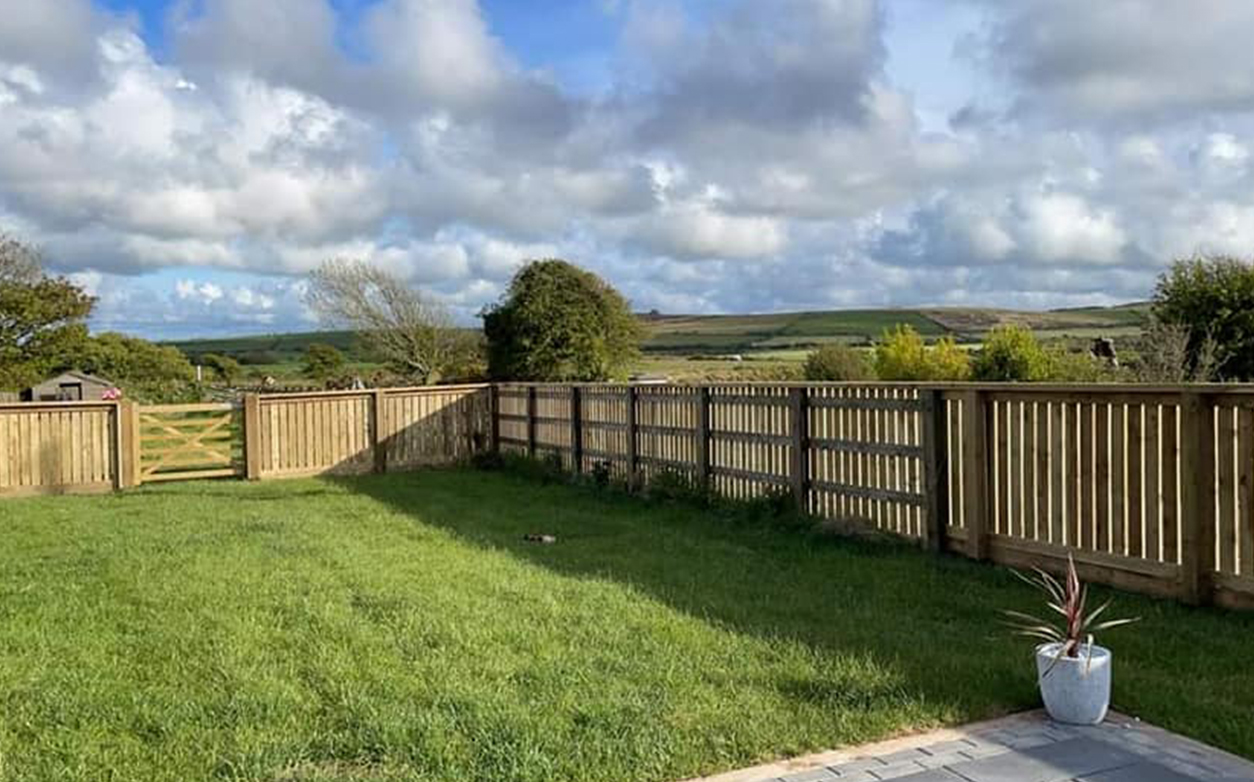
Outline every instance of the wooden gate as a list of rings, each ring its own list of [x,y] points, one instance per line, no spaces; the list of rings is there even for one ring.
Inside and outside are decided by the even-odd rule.
[[[227,403],[211,404],[139,405],[133,420],[133,440],[136,450],[136,483],[203,478],[239,476],[243,474],[243,444],[241,407]]]

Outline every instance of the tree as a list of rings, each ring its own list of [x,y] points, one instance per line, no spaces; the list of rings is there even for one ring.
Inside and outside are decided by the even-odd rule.
[[[1151,317],[1140,337],[1138,355],[1133,367],[1137,381],[1147,383],[1174,384],[1190,382],[1207,382],[1216,379],[1217,351],[1215,341],[1208,333],[1204,336],[1194,353],[1190,356],[1190,330],[1182,324],[1163,322],[1156,317]]]
[[[200,357],[200,363],[207,367],[224,383],[231,385],[238,379],[242,372],[242,367],[239,361],[232,357],[214,353],[207,353]]]
[[[129,397],[142,401],[156,402],[197,401],[200,397],[200,390],[196,384],[194,367],[185,355],[175,347],[159,345],[141,338],[110,332],[87,339],[77,355],[67,355],[59,369],[75,367],[111,380],[123,388]]]
[[[1217,376],[1232,380],[1254,380],[1254,265],[1231,257],[1200,257],[1190,260],[1177,262],[1159,278],[1152,303],[1152,315],[1159,323],[1183,327],[1188,333],[1186,376],[1194,376],[1207,348],[1207,342],[1212,340]]]
[[[842,344],[831,344],[823,346],[808,355],[804,365],[804,375],[806,380],[815,381],[860,381],[872,379],[871,368],[863,352],[855,348]]]
[[[1053,358],[1038,341],[1030,329],[1017,323],[995,327],[986,335],[982,349],[976,354],[971,368],[973,380],[992,382],[1012,381],[1029,382],[1048,380],[1052,373]]]
[[[397,276],[361,260],[335,259],[326,262],[310,276],[306,303],[327,323],[356,331],[366,347],[382,359],[394,373],[426,383],[436,382],[449,356],[456,351],[459,336],[451,325],[451,319],[445,308],[410,286]]]
[[[595,381],[624,376],[630,361],[638,355],[642,329],[624,297],[598,276],[560,259],[532,261],[517,273],[500,302],[482,311],[488,354],[489,376],[499,379],[545,381]]]
[[[894,329],[885,332],[880,342],[876,344],[874,364],[876,376],[881,380],[912,381],[966,380],[970,375],[970,360],[966,352],[950,337],[943,337],[932,347],[928,347],[921,336],[911,326],[900,324]]]
[[[47,276],[43,273],[40,254],[32,246],[7,235],[0,234],[0,388],[19,389],[39,381],[56,367],[58,361],[80,349],[87,337],[86,319],[94,304],[94,299],[65,278]]]
[[[343,353],[332,345],[321,343],[312,343],[306,349],[302,373],[306,376],[324,383],[338,376],[343,372],[345,361]]]

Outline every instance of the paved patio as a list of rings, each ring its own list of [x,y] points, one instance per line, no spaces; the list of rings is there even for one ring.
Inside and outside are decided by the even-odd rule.
[[[1230,782],[1254,779],[1254,764],[1222,751],[1113,712],[1102,725],[1091,727],[1067,726],[1050,721],[1040,710],[977,724],[843,750],[822,753],[689,782],[875,782],[888,779],[903,782]]]

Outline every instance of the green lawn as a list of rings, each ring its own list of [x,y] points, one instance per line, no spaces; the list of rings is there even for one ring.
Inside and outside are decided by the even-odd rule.
[[[5,501],[0,513],[0,779],[256,780],[671,780],[776,757],[1035,706],[1030,653],[997,626],[998,608],[1029,606],[1033,595],[1003,570],[883,544],[817,539],[704,511],[470,471],[437,471],[328,481],[186,483],[119,495]],[[1122,596],[1117,609],[1146,619],[1108,637],[1117,655],[1115,704],[1126,711],[1246,755],[1254,755],[1253,617]],[[557,545],[526,543],[528,531],[557,534]]]

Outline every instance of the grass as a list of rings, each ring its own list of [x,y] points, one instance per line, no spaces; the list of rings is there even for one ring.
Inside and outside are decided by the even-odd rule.
[[[1000,608],[1031,608],[1036,597],[1004,570],[890,545],[822,539],[683,505],[657,505],[588,489],[526,482],[512,475],[454,470],[345,479],[171,484],[119,495],[6,501],[0,536],[0,778],[8,780],[665,780],[1035,706],[1030,652],[997,625]],[[1118,708],[1245,755],[1254,755],[1254,679],[1248,672],[1254,617],[1122,595],[1117,610],[1145,620],[1107,638],[1117,655],[1115,701]],[[531,531],[557,535],[555,546],[524,542]]]

